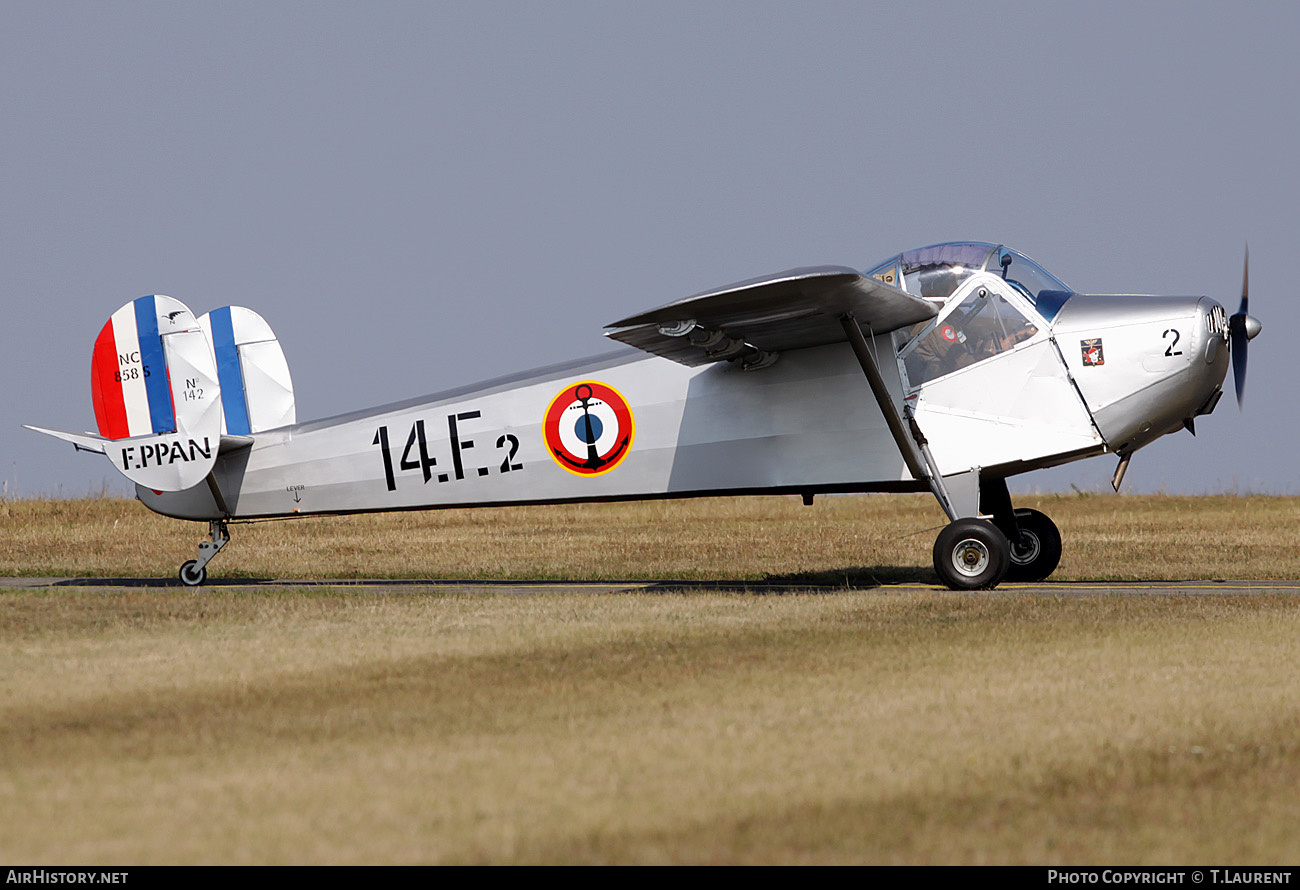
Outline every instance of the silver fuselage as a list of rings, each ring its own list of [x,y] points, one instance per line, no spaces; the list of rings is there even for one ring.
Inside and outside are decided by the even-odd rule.
[[[208,484],[166,494],[139,487],[140,500],[160,514],[195,520],[266,518],[308,514],[730,494],[929,490],[925,482],[913,478],[847,342],[786,352],[773,366],[748,372],[728,362],[692,367],[634,351],[562,365],[428,397],[254,434],[252,445],[220,455]],[[975,470],[1006,476],[1105,452],[1130,453],[1211,406],[1227,371],[1228,355],[1223,309],[1207,298],[1071,296],[1033,338],[1003,353],[938,379],[913,386],[896,355],[902,342],[896,333],[870,339],[888,388],[899,406],[911,406],[945,476]],[[558,454],[546,427],[549,407],[586,381],[599,381],[623,397],[630,412],[626,448],[607,472],[582,473]],[[1090,341],[1101,341],[1101,362],[1084,352]]]

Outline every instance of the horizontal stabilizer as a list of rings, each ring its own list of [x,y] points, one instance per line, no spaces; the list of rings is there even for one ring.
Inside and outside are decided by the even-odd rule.
[[[105,454],[105,444],[110,441],[100,436],[89,433],[80,434],[55,430],[24,424],[25,428],[72,443],[77,449],[101,454]]]
[[[930,319],[937,313],[936,305],[846,267],[823,266],[797,269],[708,291],[610,324],[606,336],[687,365],[698,365],[750,354],[775,353],[845,341],[846,335],[839,319],[849,314],[876,335]]]
[[[29,429],[70,442],[78,449],[105,454],[119,471],[131,481],[157,491],[181,491],[202,482],[211,470],[220,451],[227,450],[224,437],[183,432],[165,433],[119,439],[109,439],[91,434],[78,434],[25,425]],[[244,443],[234,440],[233,447],[242,447]]]
[[[288,366],[279,343],[269,325],[258,313],[244,307],[223,307],[203,316],[197,321],[209,336],[223,398],[223,433],[241,436],[291,424],[296,420],[295,398]]]
[[[107,454],[106,448],[114,441],[92,433],[75,433],[50,429],[24,424],[24,428],[69,442],[78,450],[101,454]],[[254,437],[222,435],[219,440],[218,453],[223,454],[251,446],[254,442]]]

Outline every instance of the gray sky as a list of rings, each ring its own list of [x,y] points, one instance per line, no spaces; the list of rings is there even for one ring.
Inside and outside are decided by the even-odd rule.
[[[93,340],[110,313],[136,296],[163,292],[202,312],[232,303],[259,310],[279,334],[294,376],[300,419],[312,419],[608,350],[603,324],[706,288],[802,264],[870,265],[902,250],[944,240],[993,240],[1022,250],[1081,292],[1209,294],[1236,311],[1244,242],[1251,244],[1252,308],[1266,329],[1252,344],[1248,404],[1239,413],[1230,393],[1192,436],[1169,436],[1134,456],[1126,491],[1300,493],[1294,365],[1300,303],[1288,275],[1300,240],[1298,3],[563,2],[4,2],[0,4],[0,172],[3,320],[11,361],[0,401],[0,476],[9,493],[71,496],[132,489],[103,459],[21,429],[24,422],[73,430],[94,429],[88,373]],[[1115,461],[1106,456],[1014,480],[1014,491],[1106,487]]]

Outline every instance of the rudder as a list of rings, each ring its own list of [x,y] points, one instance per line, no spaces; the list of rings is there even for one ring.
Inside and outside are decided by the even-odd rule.
[[[118,470],[134,482],[159,491],[180,491],[202,482],[215,464],[221,435],[221,393],[208,339],[192,312],[181,302],[165,295],[149,295],[129,302],[112,315],[97,337],[92,358],[92,397],[97,422],[106,452]]]
[[[208,336],[223,396],[223,434],[242,436],[292,424],[297,420],[292,381],[283,351],[270,326],[258,313],[243,307],[231,306],[211,311],[197,320]]]

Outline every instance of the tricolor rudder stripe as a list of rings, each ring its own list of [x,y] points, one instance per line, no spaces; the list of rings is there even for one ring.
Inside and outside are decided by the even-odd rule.
[[[253,310],[235,305],[214,310],[198,318],[197,323],[207,336],[221,389],[224,426],[223,432],[236,436],[247,436],[261,431],[294,423],[296,419],[292,381],[283,352],[269,324]]]
[[[208,337],[188,308],[178,300],[162,295],[150,295],[134,300],[113,313],[96,340],[92,360],[92,395],[99,431],[106,440],[104,451],[116,468],[135,483],[156,491],[181,491],[202,483],[216,463],[221,440],[221,391]]]
[[[227,432],[233,435],[248,435],[251,430],[238,349],[230,306],[208,312],[208,330],[212,343],[219,381],[223,395],[224,418]]]
[[[176,431],[175,414],[168,377],[166,360],[162,343],[156,296],[146,296],[134,301],[136,327],[141,360],[144,368],[143,381],[147,397],[151,419],[151,431],[157,433]],[[175,324],[176,316],[169,312],[171,324]],[[156,372],[164,372],[150,374],[151,367]]]
[[[96,417],[101,435],[113,439],[175,431],[175,412],[161,335],[172,330],[185,330],[193,321],[193,315],[179,301],[160,295],[149,295],[126,304],[111,316],[97,337],[92,360],[92,395]]]

